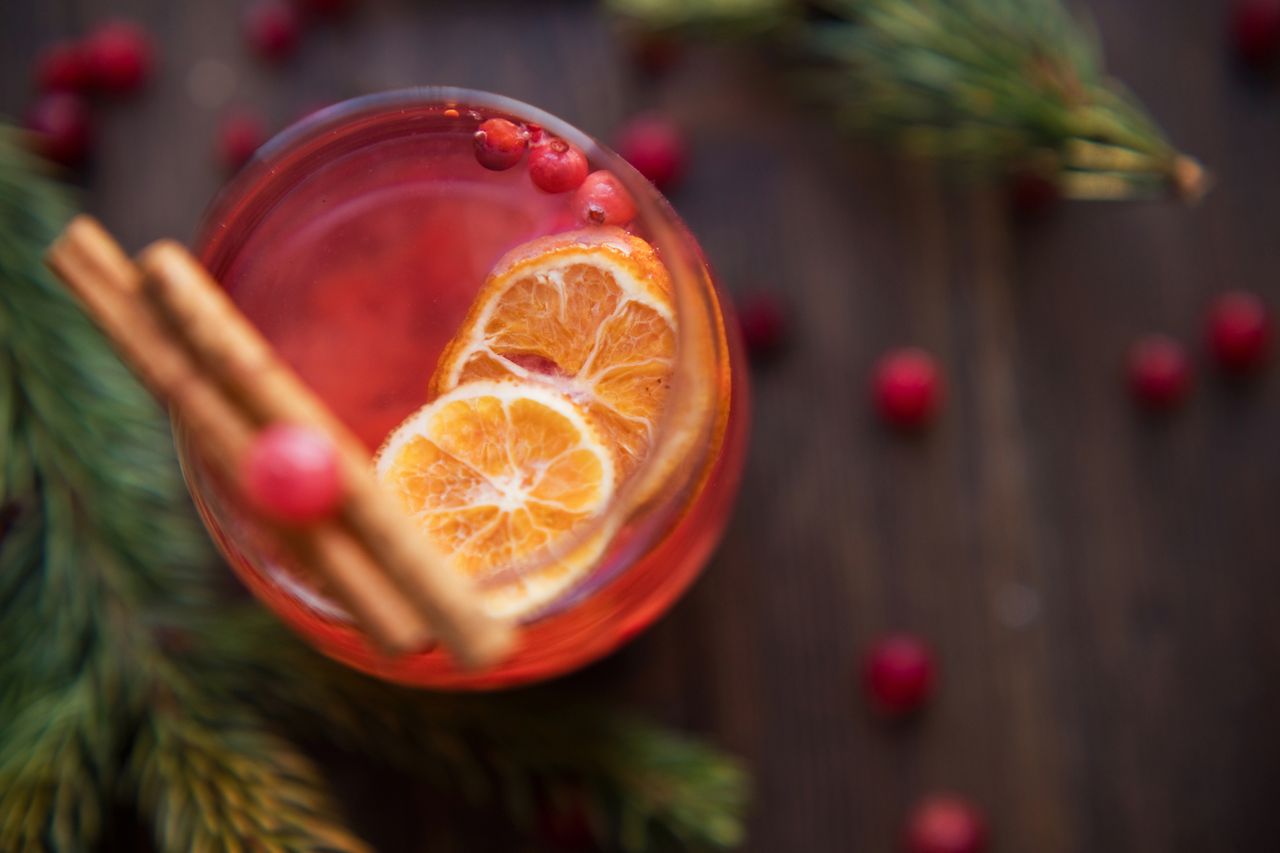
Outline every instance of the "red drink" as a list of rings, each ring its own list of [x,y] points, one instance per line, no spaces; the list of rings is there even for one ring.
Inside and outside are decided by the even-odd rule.
[[[585,577],[527,616],[519,652],[506,664],[481,674],[459,671],[439,649],[392,659],[379,654],[309,580],[305,567],[279,565],[263,552],[233,498],[184,453],[194,496],[209,528],[240,575],[265,602],[323,651],[357,667],[396,680],[434,686],[493,687],[545,678],[587,663],[616,647],[658,617],[696,576],[723,528],[740,471],[745,429],[746,388],[737,346],[695,242],[667,204],[616,156],[552,117],[504,98],[451,90],[420,90],[364,98],[322,111],[270,143],[219,199],[207,217],[198,249],[209,268],[280,352],[373,451],[402,420],[424,405],[441,353],[460,331],[491,270],[505,254],[536,239],[564,232],[593,232],[572,192],[548,193],[533,185],[526,158],[499,172],[478,163],[473,137],[481,120],[503,117],[572,143],[586,153],[592,169],[608,169],[635,200],[637,213],[626,229],[655,247],[671,278],[677,341],[669,392],[647,452],[609,506],[608,547]]]

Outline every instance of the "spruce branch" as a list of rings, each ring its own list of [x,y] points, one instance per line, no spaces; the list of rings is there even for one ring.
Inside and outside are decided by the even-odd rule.
[[[597,841],[625,851],[730,849],[741,842],[748,785],[745,771],[737,761],[700,742],[664,731],[633,717],[544,688],[493,695],[451,695],[414,692],[373,680],[329,661],[280,631],[278,624],[254,608],[234,616],[236,631],[219,630],[203,639],[194,653],[206,684],[231,696],[254,695],[282,727],[321,737],[460,791],[475,803],[497,805],[526,825],[549,797],[572,797],[586,806]]]
[[[104,776],[111,771],[102,747],[114,745],[110,735],[99,730],[107,719],[98,705],[94,691],[86,682],[77,682],[64,690],[44,694],[34,701],[4,708],[6,722],[0,730],[0,850],[30,851],[86,849],[98,836],[102,823]]]
[[[797,90],[848,131],[880,137],[908,155],[938,158],[982,172],[1033,170],[1054,181],[1068,197],[1102,199],[1146,197],[1168,194],[1195,201],[1207,190],[1208,178],[1195,160],[1178,152],[1133,96],[1105,72],[1098,44],[1089,27],[1076,21],[1058,0],[607,0],[625,20],[645,28],[695,34],[750,35],[770,46],[785,60]]]
[[[202,703],[200,713],[159,701],[143,722],[129,762],[130,776],[141,809],[153,825],[157,848],[165,851],[214,850],[309,851],[332,853],[359,852],[369,849],[331,817],[336,811],[326,787],[311,763],[286,741],[268,731],[239,704]]]

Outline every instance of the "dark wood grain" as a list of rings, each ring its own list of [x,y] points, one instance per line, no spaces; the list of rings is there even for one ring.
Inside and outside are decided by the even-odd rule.
[[[711,737],[750,759],[758,784],[748,849],[762,851],[894,850],[903,813],[921,792],[953,788],[989,810],[999,852],[1274,850],[1272,802],[1280,792],[1280,535],[1280,370],[1240,388],[1219,381],[1198,354],[1198,391],[1185,411],[1161,423],[1139,416],[1126,399],[1120,373],[1127,344],[1145,330],[1166,330],[1200,350],[1202,308],[1213,293],[1235,286],[1256,290],[1280,307],[1280,87],[1252,83],[1229,61],[1220,4],[1181,0],[1093,3],[1112,65],[1183,145],[1211,165],[1218,187],[1202,205],[1073,205],[1036,225],[1011,224],[996,192],[961,186],[837,139],[820,116],[790,105],[766,68],[728,50],[698,49],[658,82],[632,76],[607,23],[591,2],[367,2],[348,24],[311,31],[296,62],[277,72],[256,64],[238,37],[240,3],[154,0],[11,1],[0,6],[0,109],[18,113],[27,99],[27,68],[38,44],[112,13],[137,15],[161,38],[164,68],[145,97],[100,109],[102,145],[85,203],[135,246],[160,235],[188,236],[219,181],[210,141],[222,109],[251,104],[282,124],[316,102],[409,83],[444,82],[497,90],[540,105],[601,136],[638,108],[662,107],[689,129],[695,154],[689,180],[674,196],[730,291],[773,290],[790,300],[797,332],[788,357],[757,372],[753,444],[739,509],[710,571],[673,613],[624,652],[578,677],[584,686]],[[876,633],[898,627],[922,632],[936,642],[944,675],[940,700],[916,726],[889,730],[866,714],[856,689],[856,656]],[[385,851],[510,849],[463,834],[441,838],[429,822],[435,795],[404,780],[334,757],[335,777],[361,829]],[[867,371],[882,349],[906,342],[934,350],[947,368],[950,402],[936,430],[911,441],[885,433],[867,406]],[[232,89],[224,105],[192,102],[191,71],[200,63],[230,75]]]

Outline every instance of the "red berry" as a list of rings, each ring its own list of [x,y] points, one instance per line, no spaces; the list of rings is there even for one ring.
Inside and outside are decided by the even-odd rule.
[[[552,801],[550,797],[544,797],[538,815],[538,829],[543,841],[557,851],[589,851],[597,849],[595,843],[585,794],[577,789],[571,789],[556,801]]]
[[[922,427],[933,418],[940,404],[942,395],[942,380],[933,358],[925,351],[915,348],[903,348],[889,351],[881,357],[874,368],[873,385],[874,399],[882,419],[891,425],[906,429]]]
[[[922,639],[908,634],[897,634],[881,638],[868,650],[863,661],[863,686],[873,706],[880,712],[891,717],[901,717],[917,711],[932,695],[935,684],[935,666],[932,651]]]
[[[650,114],[632,120],[620,130],[616,141],[615,150],[645,177],[662,190],[673,187],[683,175],[686,159],[686,149],[683,136],[677,127],[662,116]]]
[[[588,224],[624,226],[635,217],[637,210],[631,194],[611,172],[601,170],[589,174],[578,189],[573,200],[573,209],[580,220]]]
[[[305,11],[321,16],[336,17],[350,12],[355,5],[355,0],[300,0],[300,5]]]
[[[523,156],[528,146],[529,133],[524,127],[502,118],[490,118],[480,124],[474,135],[474,149],[477,160],[484,168],[495,171],[503,171],[515,166]]]
[[[37,87],[44,91],[64,91],[81,92],[89,85],[89,70],[83,48],[79,43],[71,40],[65,40],[51,44],[40,53],[36,60],[35,79]]]
[[[629,55],[636,68],[643,73],[655,77],[665,73],[673,68],[683,56],[683,44],[669,35],[651,34],[641,34],[632,39],[629,45]]]
[[[148,77],[153,63],[153,51],[150,38],[141,27],[129,21],[113,21],[101,25],[84,40],[84,50],[93,85],[103,91],[122,93],[139,89]]]
[[[255,115],[247,112],[237,112],[226,117],[221,124],[218,137],[218,158],[230,172],[237,171],[244,166],[267,139],[267,132],[263,121]]]
[[[1280,0],[1236,0],[1232,9],[1231,27],[1237,53],[1246,63],[1256,66],[1265,65],[1280,55]]]
[[[1042,218],[1054,209],[1062,198],[1057,183],[1039,171],[1018,171],[1010,177],[1008,187],[1009,203],[1015,213],[1020,217],[1026,219],[1035,219]]]
[[[751,356],[757,358],[766,358],[775,354],[780,350],[785,340],[787,328],[786,316],[781,303],[776,297],[768,293],[756,293],[745,297],[739,303],[737,313],[744,341]]]
[[[55,92],[40,97],[29,110],[26,117],[27,127],[34,132],[35,150],[43,157],[69,167],[74,167],[83,163],[89,154],[92,142],[92,126],[88,106],[80,96],[65,92]]]
[[[247,10],[244,20],[246,37],[253,48],[266,60],[276,62],[285,60],[295,52],[298,44],[300,31],[299,19],[294,6],[281,0],[259,0]]]
[[[587,176],[589,167],[585,155],[576,147],[561,139],[553,137],[539,143],[530,151],[529,170],[531,179],[538,188],[549,193],[561,193],[574,190],[582,185]]]
[[[1191,369],[1185,350],[1180,343],[1164,335],[1148,335],[1135,342],[1130,349],[1128,361],[1129,380],[1132,392],[1138,401],[1151,410],[1168,410],[1176,407],[1185,400],[1191,386]]]
[[[904,838],[905,853],[982,853],[987,843],[987,831],[984,818],[978,810],[962,798],[952,795],[933,795],[917,804],[909,817]]]
[[[1254,372],[1263,366],[1270,348],[1272,328],[1269,312],[1259,297],[1249,292],[1235,291],[1219,296],[1210,307],[1207,324],[1207,337],[1210,350],[1221,368],[1231,373],[1242,374]]]
[[[265,429],[255,440],[242,466],[241,475],[245,497],[263,515],[281,523],[300,524],[315,521],[332,513],[341,501],[343,488],[335,448],[327,435],[314,429],[286,424],[276,424]]]

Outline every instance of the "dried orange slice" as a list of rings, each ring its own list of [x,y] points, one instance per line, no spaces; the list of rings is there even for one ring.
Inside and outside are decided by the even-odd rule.
[[[545,384],[583,406],[615,452],[619,478],[627,476],[647,453],[669,388],[676,348],[675,317],[669,274],[653,248],[645,241],[616,228],[593,228],[538,239],[519,247],[500,260],[487,279],[461,328],[441,357],[431,383],[431,394],[440,394],[477,379],[513,378]]]
[[[582,408],[560,393],[539,383],[481,380],[462,385],[418,410],[392,432],[375,456],[375,472],[456,569],[478,582],[490,611],[500,615],[526,615],[552,600],[583,576],[597,560],[608,537],[602,534],[585,535],[614,495],[616,475],[613,453]]]

